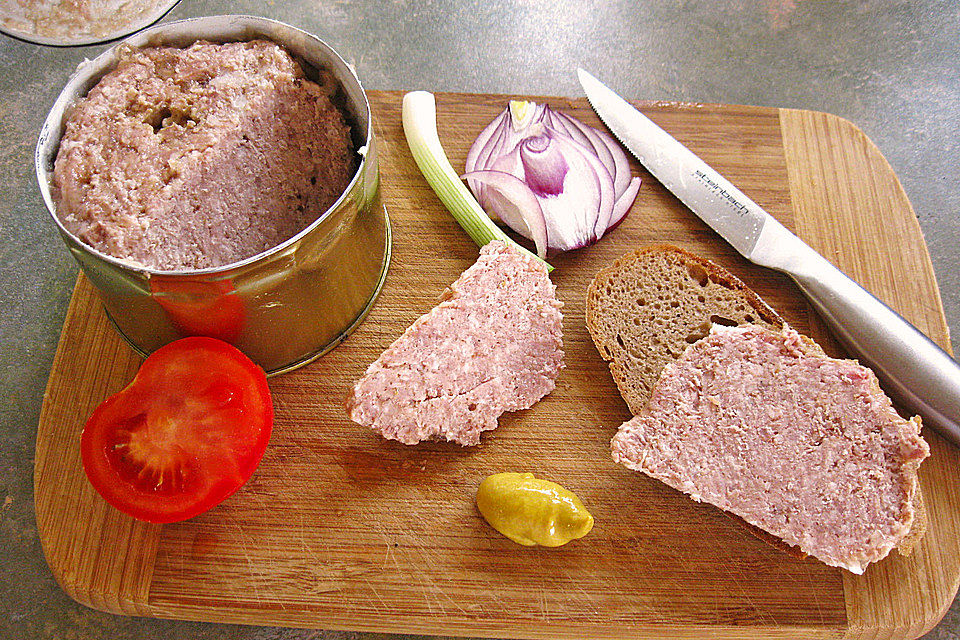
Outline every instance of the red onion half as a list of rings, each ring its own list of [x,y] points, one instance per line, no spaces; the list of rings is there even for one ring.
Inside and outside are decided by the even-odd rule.
[[[619,144],[610,136],[548,106],[525,101],[511,101],[508,107],[481,132],[468,153],[464,177],[480,204],[491,218],[498,219],[518,233],[534,241],[539,256],[579,248],[596,242],[609,230],[620,223],[629,210],[639,190],[640,177],[631,177],[627,156]]]

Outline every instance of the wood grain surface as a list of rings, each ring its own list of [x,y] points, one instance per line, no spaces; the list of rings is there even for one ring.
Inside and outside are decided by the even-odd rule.
[[[554,283],[563,302],[566,366],[553,393],[530,410],[506,415],[476,448],[434,442],[411,447],[383,440],[349,421],[342,405],[352,382],[412,321],[435,305],[444,288],[475,260],[478,250],[445,211],[412,162],[400,128],[400,92],[370,92],[382,154],[383,197],[394,226],[394,257],[384,290],[365,323],[335,351],[295,372],[271,380],[277,420],[270,446],[252,481],[220,506],[187,522],[161,526],[137,522],[108,507],[90,487],[80,466],[78,444],[83,422],[97,404],[130,381],[140,361],[110,327],[89,285],[81,276],[70,305],[41,413],[36,454],[35,486],[38,527],[48,563],[65,592],[86,605],[118,613],[190,619],[340,629],[525,638],[756,638],[915,637],[935,625],[952,601],[960,578],[959,454],[927,428],[932,454],[920,471],[931,523],[928,535],[909,559],[893,554],[860,576],[781,553],[749,535],[716,510],[611,462],[608,442],[628,413],[586,332],[583,317],[585,288],[595,272],[629,249],[655,242],[672,242],[723,263],[797,326],[839,352],[791,282],[782,275],[748,264],[634,162],[645,183],[626,221],[599,244],[555,259]],[[643,110],[784,223],[945,347],[949,346],[939,295],[919,225],[894,173],[872,144],[851,124],[826,114],[764,108],[640,103]],[[477,514],[472,497],[483,476],[505,470],[528,471],[562,483],[580,495],[597,520],[587,538],[557,549],[521,548],[495,533]],[[453,164],[461,167],[472,138],[506,105],[506,96],[439,94],[439,133]],[[549,104],[599,126],[585,101],[550,97]]]

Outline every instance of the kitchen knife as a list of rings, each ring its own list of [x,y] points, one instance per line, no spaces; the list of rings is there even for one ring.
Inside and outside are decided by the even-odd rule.
[[[875,371],[889,392],[955,445],[960,446],[960,366],[943,350],[912,325],[843,273],[786,228],[701,159],[598,80],[582,69],[578,69],[578,76],[590,103],[603,122],[660,182],[747,259],[756,264],[782,271],[793,279],[847,349]]]

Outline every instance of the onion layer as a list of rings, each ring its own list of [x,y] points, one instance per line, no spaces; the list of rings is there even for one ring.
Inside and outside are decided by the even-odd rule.
[[[539,255],[578,248],[591,244],[620,223],[629,211],[639,190],[640,178],[631,176],[626,153],[612,137],[546,105],[523,101],[511,101],[508,107],[481,132],[468,153],[464,178],[486,213],[535,243]]]

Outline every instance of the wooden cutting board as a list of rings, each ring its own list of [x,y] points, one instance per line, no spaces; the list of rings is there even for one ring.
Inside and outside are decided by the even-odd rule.
[[[161,526],[136,522],[107,506],[85,480],[78,454],[79,433],[92,408],[130,381],[140,361],[109,326],[88,282],[80,277],[68,311],[41,413],[35,464],[36,519],[49,566],[66,592],[83,604],[117,613],[201,620],[341,629],[521,638],[724,637],[916,637],[935,625],[954,599],[960,577],[959,453],[927,428],[932,454],[920,472],[931,524],[920,548],[908,559],[894,553],[859,576],[785,555],[752,537],[716,510],[610,461],[608,442],[628,413],[584,328],[584,295],[592,274],[628,250],[655,242],[672,242],[716,260],[737,274],[784,314],[790,323],[838,351],[788,278],[748,264],[635,163],[644,183],[627,221],[597,245],[557,258],[553,278],[564,307],[566,366],[555,391],[532,409],[509,415],[473,449],[438,442],[411,447],[383,440],[348,420],[342,405],[352,381],[474,261],[478,251],[439,203],[411,160],[400,126],[400,92],[371,92],[382,155],[383,194],[394,228],[394,256],[385,288],[367,320],[342,346],[304,369],[270,380],[276,403],[276,427],[264,460],[250,482],[222,505],[187,522]],[[768,108],[641,103],[643,110],[836,264],[902,313],[942,346],[949,343],[939,295],[921,231],[898,180],[875,146],[850,123],[822,113]],[[475,489],[485,475],[506,470],[530,471],[562,483],[579,494],[597,519],[590,536],[560,549],[521,548],[492,531],[472,505]],[[470,142],[506,103],[506,96],[440,94],[438,98],[439,132],[454,165],[462,167]],[[599,127],[585,100],[550,98],[549,103]]]

